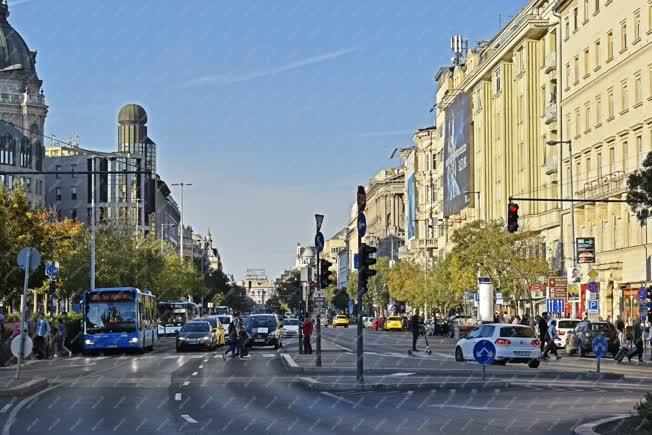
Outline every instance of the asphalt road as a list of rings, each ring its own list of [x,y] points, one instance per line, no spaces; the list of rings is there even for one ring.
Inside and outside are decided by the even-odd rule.
[[[296,378],[285,373],[277,353],[271,349],[253,350],[248,359],[222,359],[220,351],[175,354],[172,339],[164,339],[154,352],[143,355],[119,355],[39,361],[29,364],[25,370],[27,376],[48,376],[53,385],[48,389],[27,398],[0,399],[0,423],[3,435],[48,433],[59,434],[113,434],[117,433],[174,434],[234,433],[273,434],[289,432],[327,434],[370,433],[526,433],[566,434],[577,424],[607,415],[628,412],[642,393],[635,390],[610,391],[606,395],[596,388],[551,388],[466,391],[446,390],[391,392],[328,393],[308,391],[295,382]],[[1,375],[8,376],[11,369],[2,369]],[[375,346],[380,351],[382,337]]]

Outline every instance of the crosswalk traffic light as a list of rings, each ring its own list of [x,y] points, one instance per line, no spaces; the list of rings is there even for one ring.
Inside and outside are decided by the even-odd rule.
[[[517,231],[519,227],[518,221],[519,217],[518,213],[519,209],[518,204],[509,202],[508,207],[508,215],[507,220],[508,232],[513,233]]]
[[[367,291],[367,287],[368,279],[376,274],[376,270],[372,269],[371,266],[375,265],[377,261],[374,255],[378,249],[376,248],[365,244],[361,244],[359,252],[360,252],[359,264],[360,284],[360,291],[365,292]]]
[[[320,288],[325,289],[332,284],[334,285],[335,281],[332,277],[332,273],[329,269],[334,264],[324,259],[320,259]]]

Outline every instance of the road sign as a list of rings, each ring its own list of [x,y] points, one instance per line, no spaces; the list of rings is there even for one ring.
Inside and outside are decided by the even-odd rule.
[[[475,293],[474,296],[474,300],[477,302],[481,301],[480,300],[480,295],[479,293]]]
[[[358,234],[360,238],[364,237],[366,233],[367,226],[365,214],[361,211],[358,215],[357,227],[358,229]]]
[[[587,303],[587,312],[590,314],[598,314],[599,312],[599,304],[598,300],[588,300]]]
[[[582,264],[587,263],[595,263],[595,238],[591,237],[586,237],[584,238],[576,238],[576,248],[578,263]]]
[[[588,290],[592,293],[598,293],[600,290],[600,283],[595,281],[592,281],[588,283]]]
[[[17,257],[17,264],[22,270],[26,270],[28,268],[27,263],[28,252],[29,254],[29,272],[36,270],[40,266],[41,260],[41,256],[38,250],[34,248],[30,247],[25,248],[21,249]]]
[[[503,300],[503,296],[501,292],[497,292],[496,295],[496,304],[501,305],[502,305],[504,301]]]
[[[323,298],[325,297],[325,291],[321,290],[318,290],[314,291],[314,297],[318,297]]]
[[[324,235],[320,232],[318,232],[315,237],[315,246],[318,252],[320,253],[323,251],[325,242],[324,237]]]
[[[354,304],[353,300],[350,299],[348,302],[348,308],[349,314],[352,314],[354,310]]]
[[[58,265],[57,267],[56,263],[51,262],[47,262],[46,265],[45,269],[45,273],[50,279],[54,279],[58,276],[59,270]]]
[[[488,340],[481,340],[476,343],[473,349],[473,354],[474,358],[478,363],[482,365],[486,365],[490,364],[494,361],[496,352],[495,346]]]
[[[324,306],[325,302],[325,298],[323,297],[314,297],[313,300],[316,308],[321,308]]]
[[[546,302],[546,308],[548,312],[553,313],[562,313],[564,312],[565,304],[565,300],[563,299],[548,299]]]
[[[359,257],[357,253],[355,253],[354,256],[354,269],[357,270],[359,269]]]
[[[20,335],[17,335],[12,341],[10,346],[12,354],[17,358],[19,357],[20,347]],[[33,348],[33,344],[31,338],[25,334],[24,339],[24,357],[28,357],[31,353]]]
[[[639,295],[638,293],[639,299],[643,300],[647,299],[647,288],[642,288],[640,289],[639,290]]]
[[[485,284],[492,284],[491,278],[487,277],[478,277],[477,279],[478,285]]]
[[[607,340],[604,336],[600,335],[595,338],[592,342],[592,350],[596,357],[597,358],[602,358],[607,353],[608,349],[608,345]]]
[[[587,274],[588,276],[591,281],[595,281],[599,275],[598,272],[593,269],[590,269]]]

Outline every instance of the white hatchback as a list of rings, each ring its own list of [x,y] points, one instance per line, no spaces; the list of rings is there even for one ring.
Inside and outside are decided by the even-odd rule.
[[[541,355],[540,342],[531,328],[524,325],[519,325],[492,323],[480,325],[473,330],[467,335],[458,341],[455,350],[455,357],[456,361],[474,360],[473,349],[476,343],[482,340],[487,340],[492,342],[496,349],[494,364],[503,365],[507,362],[514,363],[527,363],[529,367],[536,368],[540,365]]]
[[[556,346],[560,348],[565,348],[569,333],[574,330],[576,326],[580,323],[580,320],[574,319],[561,318],[559,319],[552,319],[551,322],[554,323],[557,329],[557,337],[555,341]]]

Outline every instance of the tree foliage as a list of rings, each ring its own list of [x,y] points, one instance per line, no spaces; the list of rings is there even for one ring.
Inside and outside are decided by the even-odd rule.
[[[647,156],[643,163],[643,168],[634,172],[629,175],[627,183],[628,188],[627,201],[630,207],[635,214],[641,225],[643,225],[652,213],[652,151]]]
[[[300,270],[292,270],[276,282],[276,293],[280,301],[284,304],[293,312],[297,310],[301,307],[302,295],[302,287],[300,279]]]

